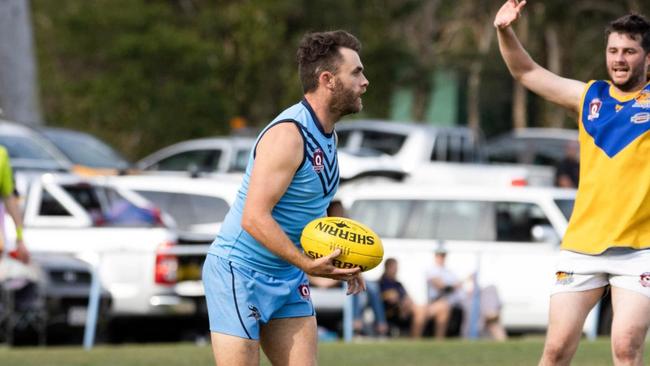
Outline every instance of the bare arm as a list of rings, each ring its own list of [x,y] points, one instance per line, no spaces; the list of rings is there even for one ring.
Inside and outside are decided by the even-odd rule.
[[[23,226],[22,215],[19,206],[18,201],[18,197],[12,194],[10,196],[3,198],[7,213],[8,213],[14,222],[16,229],[17,234],[16,237],[16,251],[17,259],[25,263],[29,262],[30,257],[27,249],[22,238],[22,232]]]
[[[326,277],[340,280],[348,280],[349,292],[357,292],[365,287],[359,275],[360,269],[342,269],[335,267],[331,260],[340,254],[340,249],[327,256],[314,260],[303,254],[292,242],[271,214],[274,207],[285,192],[303,159],[303,141],[295,125],[288,123],[283,123],[269,129],[260,140],[256,149],[255,163],[252,172],[242,219],[242,227],[252,236],[275,254],[304,271],[311,276]]]
[[[581,99],[586,84],[580,81],[561,77],[542,67],[533,60],[521,44],[511,26],[519,17],[521,12],[527,1],[508,0],[501,8],[495,18],[494,24],[497,29],[499,48],[502,56],[510,72],[514,78],[527,88],[547,100],[575,112],[579,112]]]

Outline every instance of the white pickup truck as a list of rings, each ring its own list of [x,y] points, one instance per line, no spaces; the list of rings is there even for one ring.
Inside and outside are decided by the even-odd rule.
[[[170,221],[142,197],[132,192],[105,184],[100,180],[87,180],[72,176],[46,174],[41,177],[32,179],[24,197],[24,233],[25,243],[32,252],[71,254],[94,265],[99,265],[101,285],[110,292],[112,299],[111,315],[115,317],[149,316],[167,314],[185,314],[194,312],[192,303],[178,296],[173,289],[176,282],[177,258],[165,251],[176,245],[176,233],[169,227]],[[14,241],[13,222],[5,217],[9,243]]]

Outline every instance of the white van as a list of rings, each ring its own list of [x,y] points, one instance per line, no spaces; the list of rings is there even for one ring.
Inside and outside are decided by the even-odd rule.
[[[426,272],[433,264],[433,252],[442,244],[448,252],[447,266],[461,278],[467,277],[477,271],[480,285],[495,285],[503,302],[502,320],[506,328],[511,331],[544,330],[547,323],[550,288],[554,281],[554,261],[573,206],[575,191],[550,188],[465,186],[443,186],[408,184],[353,185],[341,189],[340,197],[350,216],[374,229],[382,239],[385,251],[384,258],[395,257],[400,264],[398,277],[414,300],[424,304],[427,300]],[[383,263],[368,273],[365,278],[378,279],[383,271]]]

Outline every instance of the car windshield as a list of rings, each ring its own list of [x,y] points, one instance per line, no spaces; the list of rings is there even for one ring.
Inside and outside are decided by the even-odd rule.
[[[196,225],[221,223],[229,209],[228,203],[221,198],[196,194],[190,194],[171,192],[165,192],[146,190],[134,190],[155,204],[168,214],[174,219],[180,230],[191,232]]]
[[[556,199],[555,201],[558,206],[563,214],[567,220],[568,221],[569,220],[573,210],[575,201],[573,200],[575,199]]]
[[[94,226],[129,227],[147,227],[162,226],[162,222],[159,210],[154,207],[142,207],[135,204],[130,201],[114,189],[82,183],[83,184],[64,185],[62,188],[80,205],[87,211],[93,220]]]
[[[57,162],[56,158],[53,156],[35,140],[26,136],[14,135],[0,135],[0,144],[6,148],[9,154],[10,158],[19,159],[28,159],[49,161],[53,162]]]
[[[90,167],[100,168],[127,169],[131,164],[112,148],[105,143],[89,134],[80,133],[71,131],[49,130],[44,130],[44,135],[66,155],[73,163]]]

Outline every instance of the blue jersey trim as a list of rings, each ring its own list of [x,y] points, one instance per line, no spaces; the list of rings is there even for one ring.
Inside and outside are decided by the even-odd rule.
[[[273,127],[281,123],[293,123],[297,128],[299,133],[303,140],[303,146],[307,145],[306,144],[306,139],[304,135],[301,131],[303,126],[299,122],[295,120],[289,119],[281,120],[276,122],[272,124],[261,133],[259,137],[255,143],[253,150],[253,159],[255,159],[257,146],[265,133]],[[296,171],[300,170],[306,161],[307,151],[305,147],[303,150],[303,157]]]
[[[235,308],[238,317],[244,331],[249,339],[252,339],[244,323],[241,315],[239,310],[236,293],[235,286],[235,277],[232,265],[232,262],[229,261],[229,265],[231,277],[231,283]]]
[[[318,129],[325,137],[330,138],[331,138],[333,132],[331,133],[327,133],[325,132],[321,123],[314,111],[309,103],[306,99],[302,99],[301,104],[308,110]]]

